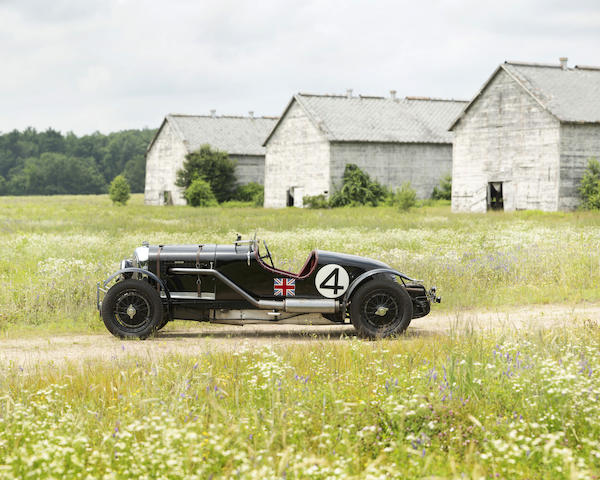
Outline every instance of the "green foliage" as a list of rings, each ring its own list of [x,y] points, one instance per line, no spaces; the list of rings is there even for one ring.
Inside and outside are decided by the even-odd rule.
[[[303,196],[303,207],[311,209],[323,209],[330,208],[329,201],[324,194],[312,196]]]
[[[439,186],[434,187],[432,195],[432,200],[451,200],[452,182],[452,178],[450,174],[446,174],[440,181]]]
[[[234,195],[236,179],[235,176],[235,161],[231,160],[226,152],[213,149],[207,144],[201,146],[199,150],[189,153],[184,160],[183,168],[177,172],[177,178],[176,185],[185,189],[189,188],[195,179],[200,178],[208,182],[218,202],[223,202],[232,199]]]
[[[106,192],[106,184],[93,159],[89,157],[85,158],[71,157],[58,153],[44,153],[39,157],[34,157],[26,159],[21,170],[11,178],[7,185],[8,192],[12,194],[38,194],[45,195],[68,194],[82,194],[89,193],[96,194]]]
[[[344,171],[342,182],[342,187],[338,191],[334,193],[330,201],[331,206],[335,207],[346,206],[354,206],[363,205],[376,206],[383,202],[389,194],[386,188],[381,185],[376,181],[372,180],[368,174],[364,172],[355,164],[347,164]]]
[[[402,211],[407,211],[416,205],[416,192],[411,186],[410,182],[404,182],[396,193],[394,197],[394,202],[398,207]]]
[[[244,185],[240,185],[237,189],[235,195],[235,199],[244,202],[254,202],[257,196],[264,196],[264,186],[258,183],[254,182],[249,183]]]
[[[252,200],[253,206],[258,207],[263,207],[264,205],[264,188],[259,192],[258,192],[253,196]]]
[[[109,196],[113,203],[123,205],[125,205],[129,199],[130,195],[130,187],[128,181],[123,175],[119,175],[114,178],[109,187]]]
[[[100,191],[105,190],[106,186],[116,175],[123,174],[128,180],[133,192],[143,192],[145,179],[145,151],[156,130],[128,130],[105,135],[98,133],[78,137],[72,133],[63,134],[51,129],[41,132],[29,128],[21,132],[16,130],[0,135],[0,176],[4,177],[6,184],[4,194],[18,195],[64,193],[68,194],[89,193],[98,193],[97,185],[102,185]],[[66,172],[75,171],[78,176],[81,169],[90,170],[90,174],[95,177],[98,172],[102,181],[86,179],[82,184],[76,181],[72,184],[66,180],[54,179],[48,188],[44,183],[34,180],[39,175],[43,178],[48,176],[42,158],[45,154],[63,155],[65,159],[62,163]]]
[[[588,166],[584,174],[580,184],[579,190],[582,200],[582,206],[584,209],[595,210],[600,210],[600,162],[594,158],[588,159]]]
[[[0,195],[3,195],[6,189],[6,182],[3,176],[0,175]]]
[[[185,191],[184,196],[188,203],[190,205],[194,207],[208,207],[217,205],[217,201],[215,196],[211,189],[210,184],[201,178],[195,178]]]

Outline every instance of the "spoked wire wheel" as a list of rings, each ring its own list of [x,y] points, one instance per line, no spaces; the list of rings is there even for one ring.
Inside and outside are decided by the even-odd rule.
[[[396,296],[386,290],[376,290],[368,294],[363,302],[361,310],[361,316],[368,325],[376,329],[381,329],[393,323],[398,317],[400,310]]]
[[[380,279],[376,278],[361,285],[352,297],[349,310],[351,321],[359,336],[369,338],[380,338],[403,333],[409,325],[413,314],[413,307],[412,300],[404,287],[398,283],[389,279]]]
[[[115,321],[119,323],[123,328],[129,329],[132,333],[141,329],[151,321],[151,308],[148,300],[136,290],[131,289],[122,293],[116,300],[114,309]]]
[[[164,327],[162,302],[157,290],[143,280],[128,279],[117,283],[109,289],[102,303],[102,318],[108,330],[114,335],[120,338],[146,338],[162,326]]]

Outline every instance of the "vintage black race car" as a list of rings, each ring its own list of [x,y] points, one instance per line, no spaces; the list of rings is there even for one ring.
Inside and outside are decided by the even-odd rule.
[[[97,287],[97,304],[105,325],[112,334],[121,338],[135,337],[143,339],[165,326],[168,321],[178,319],[234,324],[267,323],[353,324],[358,334],[363,337],[376,338],[403,333],[413,319],[429,314],[431,302],[440,302],[434,287],[427,292],[422,284],[378,261],[353,255],[313,250],[298,274],[276,268],[266,242],[262,242],[263,254],[259,248],[261,242],[255,239],[243,242],[239,236],[233,244],[160,245],[152,246],[146,244],[135,249],[133,258],[121,261],[121,269]]]

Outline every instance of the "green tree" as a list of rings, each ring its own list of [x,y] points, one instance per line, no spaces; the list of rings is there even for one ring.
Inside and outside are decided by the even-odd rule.
[[[452,178],[450,174],[446,174],[440,181],[439,186],[434,187],[432,195],[432,199],[437,200],[443,199],[444,200],[451,200]]]
[[[126,178],[122,175],[117,175],[113,180],[110,185],[109,190],[109,195],[112,202],[116,204],[125,205],[130,197],[130,186]]]
[[[118,174],[123,174],[129,182],[133,192],[143,192],[145,177],[145,153],[148,145],[155,134],[155,130],[128,130],[105,135],[98,132],[79,137],[70,132],[64,135],[52,128],[40,133],[31,127],[21,131],[16,130],[0,135],[0,174],[6,181],[5,194],[42,194],[63,193],[67,194],[84,193],[98,193],[106,190],[106,184]],[[63,155],[67,160],[58,160],[62,157],[44,157],[53,167],[61,167],[65,174],[73,172],[73,183],[59,172],[50,172],[40,160],[46,154]],[[96,177],[96,173],[100,173],[100,182]]]
[[[207,144],[201,146],[199,150],[189,153],[184,160],[183,168],[177,172],[177,178],[176,185],[185,189],[189,188],[195,179],[200,178],[206,181],[210,186],[218,202],[223,202],[232,199],[236,182],[235,171],[235,162],[229,158],[226,152],[213,149]]]
[[[207,182],[201,178],[196,178],[185,191],[184,196],[189,205],[196,207],[208,207],[217,205],[217,200],[208,182]]]
[[[237,200],[245,202],[249,202],[253,201],[259,194],[264,193],[264,186],[256,182],[251,182],[244,185],[239,186],[236,191],[235,198]]]
[[[92,158],[74,158],[58,153],[44,153],[38,158],[32,158],[26,159],[24,167],[20,175],[16,176],[24,190],[19,192],[12,192],[16,194],[40,194],[44,195],[67,194],[98,194],[106,191],[106,185]]]
[[[129,159],[126,163],[123,170],[123,174],[129,183],[131,187],[132,192],[137,193],[143,193],[145,184],[146,162],[146,158],[144,154],[136,154]]]
[[[404,182],[401,186],[395,196],[394,202],[398,207],[402,211],[407,211],[411,208],[416,205],[416,192],[411,186],[410,182]]]
[[[595,210],[600,209],[600,162],[594,158],[588,159],[588,165],[585,171],[580,184],[579,192],[582,199],[582,207],[586,209]]]
[[[45,132],[40,132],[38,135],[38,149],[40,153],[50,152],[57,153],[65,153],[65,140],[61,133],[49,127]]]
[[[344,206],[367,205],[376,206],[381,202],[385,200],[388,195],[388,191],[376,181],[372,180],[368,174],[364,172],[355,164],[346,164],[342,181],[343,181],[341,189],[334,193],[331,199],[331,206],[335,207]]]

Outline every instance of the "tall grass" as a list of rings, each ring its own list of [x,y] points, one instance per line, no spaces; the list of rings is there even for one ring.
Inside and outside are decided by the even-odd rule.
[[[99,328],[94,303],[95,283],[116,269],[120,259],[131,255],[133,249],[145,240],[155,243],[233,242],[236,232],[250,237],[257,230],[259,237],[268,239],[277,263],[285,268],[297,269],[312,248],[352,253],[381,260],[413,277],[425,280],[428,285],[436,284],[444,298],[441,308],[463,308],[551,302],[571,302],[600,299],[600,273],[597,249],[600,239],[600,214],[586,212],[549,214],[537,212],[493,213],[483,215],[451,214],[448,206],[427,206],[403,214],[392,208],[346,208],[323,210],[236,208],[144,207],[142,195],[135,195],[126,207],[113,206],[107,196],[27,197],[0,197],[0,328],[44,325],[54,328],[81,330]]]
[[[27,364],[3,362],[0,371],[0,478],[318,478],[595,478],[600,470],[600,329],[595,322],[572,321],[568,327],[543,331],[528,330],[455,333],[445,336],[408,334],[398,339],[369,342],[348,338],[260,348],[250,343],[233,351],[149,357],[123,355],[104,362],[98,359]],[[512,214],[454,215],[438,203],[403,214],[392,208],[364,208],[321,211],[210,208],[206,209],[145,207],[139,195],[126,207],[112,206],[107,196],[0,198],[0,326],[5,332],[102,329],[95,310],[94,285],[117,268],[117,263],[144,240],[159,243],[232,242],[237,232],[267,238],[278,264],[294,269],[314,247],[374,257],[440,288],[444,309],[600,299],[597,246],[600,239],[600,216],[593,213],[563,213],[517,212]]]
[[[132,356],[101,363],[96,360],[24,367],[16,363],[0,371],[0,478],[212,478],[347,478],[592,478],[600,469],[600,353],[600,334],[597,326],[589,325],[561,331],[474,334],[461,337],[410,337],[371,343],[349,338],[341,342],[322,341],[300,346],[241,350],[193,356],[170,356],[157,361]]]

